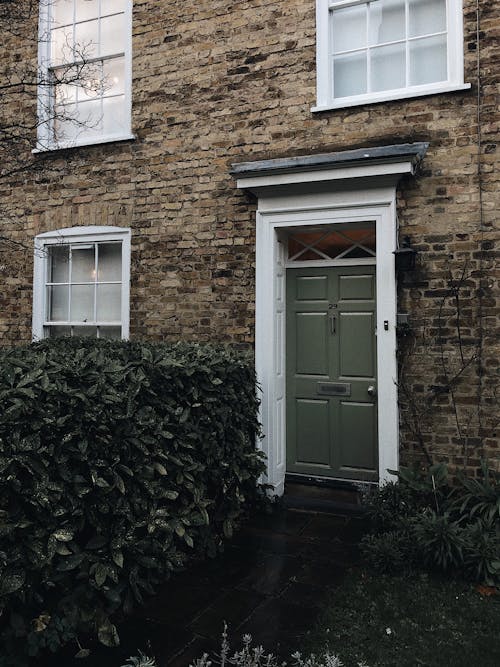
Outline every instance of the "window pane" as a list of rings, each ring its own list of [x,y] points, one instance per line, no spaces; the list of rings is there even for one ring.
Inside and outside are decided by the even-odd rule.
[[[361,244],[367,251],[357,248],[349,252],[359,252],[359,256],[374,256],[376,247],[375,227],[371,223],[368,228],[364,223],[361,227],[356,225],[338,230],[333,229],[329,232],[313,230],[301,231],[291,234],[288,239],[288,258],[297,261],[325,259],[325,255],[333,259],[351,249],[354,244]],[[311,249],[307,249],[308,245]]]
[[[401,43],[375,48],[371,50],[371,90],[375,92],[380,91],[401,88],[405,87],[406,83],[405,52],[405,43]]]
[[[97,338],[97,327],[93,326],[73,326],[73,336],[84,337],[88,337]]]
[[[73,0],[53,0],[51,8],[51,14],[53,18],[55,23],[60,26],[62,25],[69,24],[73,22]]]
[[[121,327],[115,327],[113,326],[109,327],[103,326],[99,326],[99,338],[108,339],[121,339],[122,336]]]
[[[59,105],[54,108],[54,115],[53,126],[54,140],[58,142],[69,141],[73,141],[77,137],[81,130],[75,122],[77,115],[76,105],[72,104],[68,105]]]
[[[447,59],[446,36],[442,35],[434,37],[412,41],[410,43],[410,85],[418,85],[443,81],[447,81]]]
[[[95,249],[93,243],[92,245],[83,247],[72,246],[72,273],[71,280],[73,283],[78,282],[90,282],[95,280]]]
[[[78,91],[78,97],[79,101],[86,101],[91,99],[95,99],[102,96],[106,86],[103,69],[102,61],[86,64],[83,70]]]
[[[67,337],[71,336],[71,327],[67,326],[51,326],[49,327],[45,327],[46,335],[49,337],[54,338]]]
[[[56,105],[67,104],[76,102],[76,96],[77,90],[76,86],[65,84],[59,84],[55,86],[55,95]],[[57,78],[57,71],[56,76]]]
[[[123,57],[118,57],[104,62],[103,85],[103,94],[106,96],[119,95],[124,93],[125,66]]]
[[[78,137],[83,135],[87,137],[98,136],[101,134],[102,124],[102,110],[101,99],[91,100],[79,103],[78,108],[78,116],[79,130]]]
[[[367,92],[367,76],[366,53],[364,50],[363,52],[344,56],[339,56],[334,59],[334,97],[337,98],[354,95],[362,94]]]
[[[51,63],[54,65],[60,65],[64,63],[73,62],[74,58],[74,54],[73,31],[72,27],[63,27],[51,31]]]
[[[114,284],[98,284],[97,289],[97,320],[106,322],[119,321],[121,320],[121,285]]]
[[[97,54],[97,50],[99,35],[98,30],[99,20],[92,20],[77,24],[75,27],[75,47],[79,54],[79,59],[83,59],[93,57]]]
[[[101,0],[101,16],[106,16],[104,15],[125,11],[125,0]]]
[[[120,243],[102,243],[98,245],[98,281],[121,281],[122,274],[121,271],[121,257],[122,251]]]
[[[116,15],[101,19],[101,32],[100,55],[104,56],[119,53],[124,51],[125,23],[123,14]]]
[[[446,30],[446,0],[409,0],[409,35],[412,37],[444,31]]]
[[[69,303],[69,286],[53,286],[51,287],[47,287],[47,302],[48,308],[47,317],[48,321],[68,321],[69,317],[68,307]]]
[[[71,288],[71,310],[70,317],[71,321],[76,322],[94,321],[94,285],[73,285]]]
[[[99,0],[76,0],[76,21],[81,21],[98,17],[99,13]]]
[[[126,131],[125,124],[125,107],[124,96],[118,96],[120,97],[104,98],[103,101],[103,128],[104,134],[122,134]]]
[[[49,249],[49,263],[48,282],[57,282],[61,283],[65,282],[69,282],[69,246],[60,245],[62,246],[54,246]]]
[[[379,2],[371,3],[369,6],[370,11],[369,18],[369,24],[370,44],[380,44],[386,42],[405,39],[405,5],[404,0],[380,0]]]
[[[333,52],[338,53],[343,51],[352,50],[366,46],[366,33],[367,11],[366,5],[360,5],[332,11],[333,31],[332,37],[333,43]]]
[[[72,104],[57,106],[54,110],[53,126],[54,134],[54,139],[59,142],[70,142],[78,140],[84,137],[96,137],[100,135],[102,114],[101,107],[101,100],[96,101],[80,102],[78,105]]]

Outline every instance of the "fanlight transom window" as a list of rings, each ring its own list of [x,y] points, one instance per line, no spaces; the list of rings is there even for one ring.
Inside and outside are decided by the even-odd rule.
[[[376,257],[376,243],[375,224],[367,223],[360,226],[348,226],[338,225],[290,232],[288,239],[288,261],[293,263],[307,261],[338,261],[366,259],[372,259]]]

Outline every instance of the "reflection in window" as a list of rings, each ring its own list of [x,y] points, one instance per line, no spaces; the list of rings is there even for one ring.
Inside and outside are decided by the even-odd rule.
[[[41,66],[47,70],[47,76],[54,82],[50,100],[44,103],[45,111],[50,117],[42,128],[48,134],[47,141],[53,145],[65,144],[69,142],[86,143],[130,134],[130,114],[128,109],[127,70],[130,37],[126,19],[130,0],[52,0],[42,7],[45,14],[42,43],[47,43],[47,53],[42,58]]]

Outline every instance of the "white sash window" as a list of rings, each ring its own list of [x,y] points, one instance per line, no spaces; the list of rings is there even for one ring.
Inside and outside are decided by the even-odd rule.
[[[449,91],[471,87],[463,84],[463,53],[462,0],[317,0],[317,36],[318,104],[315,110],[342,107]]]
[[[76,227],[40,234],[35,241],[33,339],[67,336],[85,336],[103,338],[128,338],[129,320],[130,238],[130,229],[113,227]]]
[[[40,5],[40,50],[39,55],[42,84],[39,91],[39,111],[40,123],[38,148],[42,150],[131,138],[131,0],[51,0]]]

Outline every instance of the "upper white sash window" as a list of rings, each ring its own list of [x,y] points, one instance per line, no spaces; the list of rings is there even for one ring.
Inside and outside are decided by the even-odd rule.
[[[442,92],[471,87],[463,84],[463,51],[462,0],[317,0],[317,41],[318,105],[314,110],[342,107]]]
[[[39,90],[39,127],[38,148],[42,150],[131,138],[131,0],[51,0],[40,4],[40,44],[39,55],[42,85]]]

